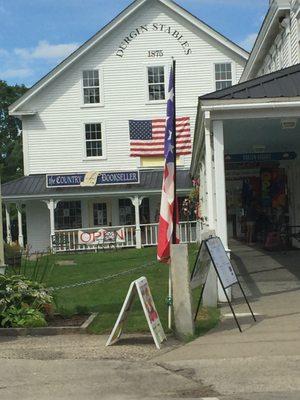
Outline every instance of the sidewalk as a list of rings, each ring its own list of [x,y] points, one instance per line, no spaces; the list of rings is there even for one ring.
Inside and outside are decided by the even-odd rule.
[[[300,251],[292,251],[285,254],[265,253],[259,250],[234,242],[231,246],[233,253],[233,258],[237,266],[241,281],[255,313],[259,314],[257,324],[249,316],[239,317],[244,332],[240,334],[232,317],[223,317],[231,312],[227,306],[222,309],[223,319],[219,327],[204,337],[200,338],[189,344],[158,357],[156,361],[171,370],[181,369],[193,369],[196,378],[201,380],[206,385],[210,385],[221,395],[230,395],[230,399],[237,395],[239,399],[252,399],[251,395],[255,393],[255,399],[266,398],[275,398],[278,393],[281,399],[300,398]],[[234,288],[234,306],[237,313],[249,313],[247,307],[244,303],[238,288]],[[256,397],[260,394],[265,397]]]

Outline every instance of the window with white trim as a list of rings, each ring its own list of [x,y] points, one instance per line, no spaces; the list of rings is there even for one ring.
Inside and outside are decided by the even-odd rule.
[[[215,72],[216,90],[221,90],[229,87],[232,86],[232,64],[230,63],[217,63],[219,64],[215,64]]]
[[[97,70],[86,70],[84,71],[83,72],[83,90],[84,104],[96,104],[100,103],[100,86],[99,71]]]
[[[147,71],[148,79],[148,95],[149,101],[155,101],[164,100],[166,99],[165,86],[165,67],[163,66],[149,66]]]
[[[103,157],[103,139],[102,124],[100,123],[88,123],[86,124],[85,125],[85,141],[86,153],[86,157]]]

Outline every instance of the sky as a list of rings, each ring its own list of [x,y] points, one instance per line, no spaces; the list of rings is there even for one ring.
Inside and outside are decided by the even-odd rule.
[[[80,45],[88,39],[131,3],[131,0],[0,0],[0,80],[4,80],[11,84],[24,84],[29,87],[46,74]],[[269,0],[176,0],[179,4],[221,33],[246,49],[250,51],[268,8]]]

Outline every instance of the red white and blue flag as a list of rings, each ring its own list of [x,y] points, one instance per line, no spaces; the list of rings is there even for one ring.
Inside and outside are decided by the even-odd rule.
[[[158,233],[158,241],[157,256],[159,261],[168,263],[170,259],[170,245],[173,240],[173,230],[176,229],[176,243],[180,243],[178,236],[179,230],[176,193],[175,192],[176,164],[176,134],[175,111],[175,105],[174,68],[172,68],[170,74],[167,108],[167,114],[165,130],[164,151],[165,164],[163,178],[161,203],[159,224]],[[174,220],[176,225],[174,228]]]

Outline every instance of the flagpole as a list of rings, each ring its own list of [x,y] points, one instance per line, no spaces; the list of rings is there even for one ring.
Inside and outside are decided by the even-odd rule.
[[[176,231],[177,221],[177,210],[176,191],[177,193],[176,184],[176,171],[177,165],[176,142],[176,62],[172,56],[173,85],[173,102],[174,100],[173,130],[172,135],[173,141],[172,146],[173,144],[174,160],[174,198],[173,221],[172,243],[175,244],[177,243]],[[172,289],[171,268],[170,264],[169,273],[169,297],[168,320],[168,327],[171,331],[172,327]]]

